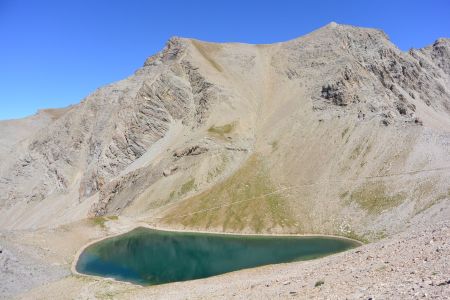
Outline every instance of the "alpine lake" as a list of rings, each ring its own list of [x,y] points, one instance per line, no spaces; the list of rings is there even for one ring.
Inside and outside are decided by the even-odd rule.
[[[140,227],[127,233],[102,240],[86,247],[77,260],[75,268],[78,273],[90,275],[106,277],[141,285],[150,285],[204,278],[243,269],[266,265],[313,259],[340,252],[359,246],[359,242],[343,238],[320,236],[290,236],[238,235],[163,231]]]

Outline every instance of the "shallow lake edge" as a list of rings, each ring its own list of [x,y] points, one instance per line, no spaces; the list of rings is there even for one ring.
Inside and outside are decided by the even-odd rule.
[[[243,237],[249,236],[260,237],[320,237],[338,239],[351,241],[355,243],[355,247],[347,250],[323,256],[325,257],[345,252],[366,244],[358,240],[342,236],[321,234],[280,234],[276,233],[272,234],[264,233],[266,234],[248,233],[237,233],[209,231],[193,230],[170,229],[153,226],[145,224],[140,224],[130,228],[128,228],[122,232],[108,235],[90,242],[81,247],[76,253],[71,265],[71,271],[72,275],[111,281],[119,283],[142,287],[148,287],[148,285],[142,285],[130,282],[118,280],[114,278],[81,273],[76,270],[76,266],[81,255],[88,247],[101,241],[123,235],[139,228],[143,228],[163,232],[189,233],[198,234],[216,235],[221,236],[221,235]],[[212,276],[212,277],[225,275],[231,273],[230,272]],[[194,280],[200,280],[205,278],[193,279]],[[263,266],[259,266],[254,268],[265,267]],[[319,259],[323,257],[319,257],[314,259]],[[242,270],[232,271],[237,272]],[[164,284],[170,284],[169,282]]]

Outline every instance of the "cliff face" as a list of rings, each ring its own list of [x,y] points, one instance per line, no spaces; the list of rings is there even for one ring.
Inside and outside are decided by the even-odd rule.
[[[371,239],[400,230],[407,221],[449,196],[450,140],[450,41],[442,38],[429,47],[404,53],[395,47],[381,31],[331,23],[315,32],[287,42],[268,45],[216,44],[181,38],[170,39],[164,50],[146,60],[145,65],[128,78],[101,88],[76,105],[36,125],[18,140],[2,133],[0,157],[0,226],[4,228],[24,228],[57,225],[95,215],[122,215],[145,221],[201,229],[259,232],[311,232],[332,233]],[[0,123],[0,132],[5,132],[5,123]]]

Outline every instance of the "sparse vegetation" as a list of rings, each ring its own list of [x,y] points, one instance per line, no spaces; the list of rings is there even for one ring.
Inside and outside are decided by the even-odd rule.
[[[78,280],[78,281],[87,282],[92,282],[92,277],[84,275],[72,274],[71,277],[72,277]]]
[[[324,280],[319,280],[318,282],[317,280],[314,286],[317,287],[318,287],[324,284]]]
[[[382,231],[378,231],[375,236],[375,240],[380,240],[386,238],[388,235],[386,231],[384,230],[380,230]]]
[[[178,189],[172,190],[167,198],[162,199],[156,202],[153,202],[151,208],[154,208],[162,206],[167,204],[179,198],[184,196],[190,192],[198,188],[197,187],[197,186],[194,178],[190,178],[189,180],[182,184],[180,188]]]
[[[278,148],[278,141],[274,141],[270,144],[272,147],[272,152],[275,152]]]
[[[116,215],[112,216],[98,216],[91,218],[90,219],[93,225],[102,227],[103,228],[105,227],[105,223],[108,221],[113,220],[118,220],[118,216],[114,216]]]
[[[419,206],[421,204],[417,203],[416,202],[415,209],[416,210],[415,214],[418,214],[423,212],[430,208],[441,201],[447,198],[450,198],[450,189],[448,189],[447,193],[443,193],[438,196],[430,201],[426,203]]]
[[[101,216],[97,216],[90,219],[90,220],[93,224],[94,225],[102,227],[102,228],[105,227],[105,222],[107,221],[106,217]]]
[[[349,194],[349,191],[345,191],[343,192],[338,196],[341,198],[342,199],[346,198]]]
[[[226,124],[222,126],[211,126],[208,130],[209,133],[216,135],[222,138],[225,138],[225,135],[231,133],[234,129],[236,125],[236,123],[234,122],[232,123]]]
[[[357,203],[359,206],[371,214],[377,214],[387,209],[395,207],[399,205],[406,199],[406,195],[403,193],[399,193],[391,195],[387,191],[385,185],[381,182],[374,183],[367,183],[352,192],[350,196],[350,201]]]
[[[363,154],[363,158],[366,157],[372,148],[373,147],[369,144],[368,144],[365,149]]]
[[[191,179],[182,185],[179,192],[179,195],[182,196],[188,193],[196,188],[195,181],[194,177],[193,179],[192,177]]]
[[[221,175],[225,170],[229,160],[227,156],[226,155],[222,155],[221,158],[221,162],[220,164],[209,171],[207,177],[207,182],[210,182],[215,178]]]
[[[362,242],[363,243],[369,243],[369,241],[366,237],[362,235],[358,235],[354,230],[350,229],[346,230],[348,231],[345,231],[337,233],[337,235],[341,235],[341,236],[345,237]]]
[[[345,128],[341,134],[341,137],[344,138],[347,133],[348,133],[349,129],[348,127],[346,128]]]
[[[349,158],[353,160],[356,159],[360,156],[362,156],[362,158],[365,158],[370,151],[371,150],[371,146],[368,142],[366,139],[364,142],[356,146],[353,150]]]
[[[185,201],[166,215],[165,221],[169,223],[181,223],[186,226],[206,228],[213,227],[221,227],[225,230],[241,230],[248,228],[258,232],[276,227],[293,227],[295,222],[291,215],[287,204],[285,198],[276,191],[268,175],[263,162],[255,155],[248,159],[247,163],[233,175],[229,178],[210,189]]]
[[[114,299],[115,295],[114,293],[107,291],[108,292],[100,293],[96,293],[95,296],[97,299]]]
[[[358,145],[352,152],[350,156],[351,159],[355,159],[361,154],[362,150],[362,146],[360,145]]]

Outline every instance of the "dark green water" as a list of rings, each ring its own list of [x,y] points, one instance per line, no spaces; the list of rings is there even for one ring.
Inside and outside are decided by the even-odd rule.
[[[138,228],[125,234],[104,240],[87,247],[80,256],[75,269],[81,273],[114,278],[118,280],[127,281],[143,285],[157,284],[202,278],[242,269],[271,264],[311,259],[346,250],[355,247],[357,243],[349,240],[325,237],[279,237],[257,236],[241,236],[210,234],[170,232],[142,228]]]

